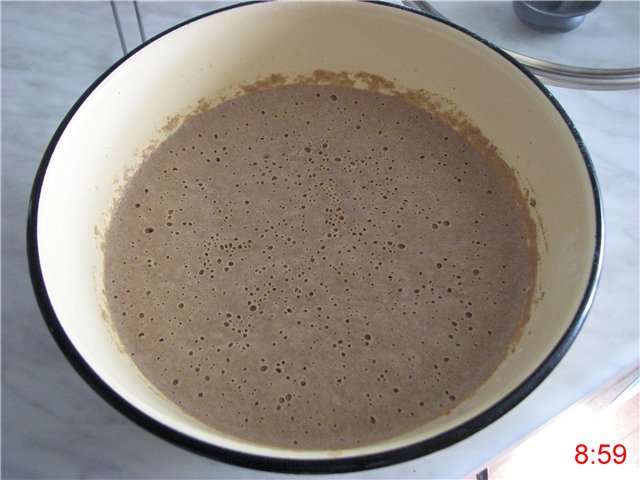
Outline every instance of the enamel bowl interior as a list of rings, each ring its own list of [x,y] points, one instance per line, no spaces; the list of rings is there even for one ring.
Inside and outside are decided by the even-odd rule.
[[[65,120],[44,161],[35,208],[36,277],[41,275],[43,290],[37,293],[50,303],[49,327],[67,340],[66,353],[85,362],[77,368],[93,371],[110,389],[109,395],[132,412],[141,412],[166,431],[178,432],[206,449],[207,445],[272,459],[301,460],[334,460],[365,457],[423,444],[423,454],[434,449],[429,441],[454,433],[458,439],[478,429],[469,427],[480,418],[480,427],[500,415],[540,382],[569,346],[585,315],[595,286],[601,249],[599,199],[589,160],[567,119],[544,90],[504,55],[467,33],[420,14],[387,5],[352,2],[285,2],[247,5],[202,17],[160,36],[122,62],[88,91],[73,114]],[[535,301],[526,330],[514,349],[483,387],[449,414],[413,431],[385,442],[337,451],[302,451],[252,444],[220,433],[184,414],[150,385],[122,349],[104,314],[101,280],[102,266],[101,240],[111,208],[126,176],[143,160],[145,149],[166,137],[167,119],[191,112],[201,99],[217,99],[238,87],[275,74],[306,75],[317,69],[339,72],[366,72],[384,77],[406,88],[422,88],[448,98],[460,108],[499,149],[535,202],[530,211],[536,220],[540,258]]]

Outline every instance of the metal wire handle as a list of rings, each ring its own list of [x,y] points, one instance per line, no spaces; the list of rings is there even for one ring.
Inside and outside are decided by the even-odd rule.
[[[128,52],[118,11],[116,4],[121,2],[117,2],[114,0],[110,0],[110,3],[119,39],[123,53],[125,56]],[[139,32],[142,43],[146,42],[146,37],[139,7],[137,0],[132,1],[136,17]]]

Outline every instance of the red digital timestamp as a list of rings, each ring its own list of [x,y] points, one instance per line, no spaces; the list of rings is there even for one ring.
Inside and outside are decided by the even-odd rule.
[[[576,447],[576,451],[575,460],[577,464],[595,464],[597,462],[601,464],[607,464],[612,461],[616,464],[621,464],[625,462],[626,458],[626,450],[625,446],[621,444],[617,444],[613,446],[609,444],[600,444],[598,450],[594,448],[589,449],[585,444],[578,444]],[[589,453],[596,456],[595,460],[589,457]]]

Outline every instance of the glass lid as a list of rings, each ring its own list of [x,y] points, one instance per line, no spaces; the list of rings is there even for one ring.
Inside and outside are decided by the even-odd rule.
[[[527,2],[497,1],[403,1],[405,5],[449,20],[481,36],[502,48],[528,67],[545,83],[573,88],[596,89],[627,89],[640,88],[640,1],[607,1],[601,2],[567,1],[531,1]]]

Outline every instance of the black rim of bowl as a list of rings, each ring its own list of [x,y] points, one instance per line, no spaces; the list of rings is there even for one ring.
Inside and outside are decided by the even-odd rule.
[[[100,76],[81,96],[66,115],[49,143],[35,177],[30,199],[27,223],[27,248],[29,267],[32,283],[39,307],[50,332],[67,359],[85,381],[107,402],[127,417],[154,434],[179,446],[210,458],[245,467],[269,471],[292,473],[338,473],[376,468],[411,460],[448,447],[477,432],[493,422],[517,405],[542,382],[557,365],[573,342],[582,326],[592,303],[601,271],[603,242],[603,216],[601,198],[593,164],[582,140],[569,117],[549,91],[524,67],[493,44],[473,33],[448,21],[403,6],[376,1],[369,2],[387,7],[400,9],[446,25],[471,37],[497,53],[528,77],[534,86],[538,88],[555,108],[571,132],[582,155],[592,188],[595,212],[595,246],[589,280],[578,309],[569,327],[547,357],[530,376],[500,401],[475,417],[456,427],[433,437],[405,447],[361,456],[331,459],[289,459],[256,455],[219,447],[188,436],[159,422],[127,402],[94,372],[81,356],[65,333],[50,301],[40,266],[37,233],[38,212],[41,189],[50,160],[58,142],[77,110],[98,86],[125,61],[153,42],[176,29],[203,18],[228,10],[262,2],[254,1],[233,5],[198,16],[174,26],[144,43],[119,60]]]

